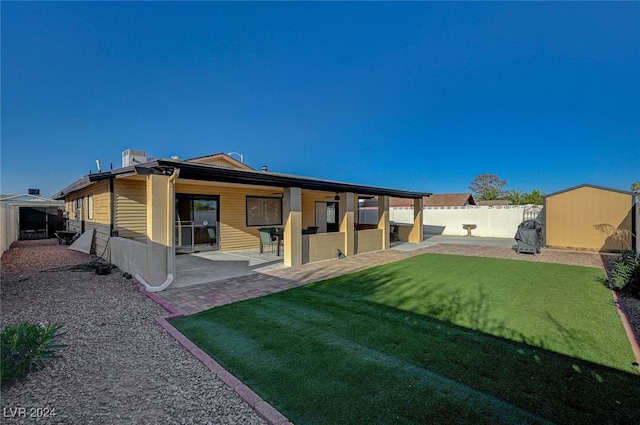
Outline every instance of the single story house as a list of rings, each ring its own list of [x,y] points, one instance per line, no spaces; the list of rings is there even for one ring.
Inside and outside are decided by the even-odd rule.
[[[547,195],[544,202],[544,222],[545,242],[547,247],[605,252],[618,252],[626,248],[630,248],[636,246],[636,236],[633,232],[636,228],[635,195],[631,192],[587,184],[584,184]]]
[[[123,154],[123,167],[109,171],[86,175],[55,195],[55,199],[64,199],[70,229],[81,231],[94,230],[92,251],[114,263],[123,270],[136,275],[151,291],[164,290],[179,276],[175,276],[175,251],[199,245],[223,251],[257,249],[260,244],[258,228],[283,227],[284,266],[293,266],[337,257],[338,250],[345,256],[390,248],[389,197],[408,198],[414,207],[414,222],[407,237],[407,242],[422,242],[423,198],[427,193],[377,187],[269,172],[265,167],[259,172],[223,153],[187,160],[174,157],[170,159],[148,159],[144,151],[126,150]],[[377,198],[379,208],[377,224],[356,230],[358,200],[362,197]],[[302,232],[305,228],[313,228],[316,233]]]

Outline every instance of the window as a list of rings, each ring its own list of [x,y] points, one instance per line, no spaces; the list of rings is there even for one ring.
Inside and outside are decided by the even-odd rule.
[[[282,225],[282,198],[278,197],[255,197],[247,196],[246,201],[246,214],[247,226],[261,226]]]
[[[82,217],[83,198],[77,198],[75,202],[75,218],[78,219],[82,218],[81,215]]]
[[[93,195],[89,195],[87,198],[88,218],[89,220],[93,220],[94,218],[94,212]]]

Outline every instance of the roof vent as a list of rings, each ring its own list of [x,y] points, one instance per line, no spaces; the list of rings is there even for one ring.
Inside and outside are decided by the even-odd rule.
[[[177,155],[174,155],[169,158],[172,160],[177,161],[181,161],[181,157]]]
[[[122,167],[144,163],[148,161],[147,152],[139,150],[128,149],[122,152]]]
[[[268,172],[268,166],[264,165],[262,167],[262,172]]]

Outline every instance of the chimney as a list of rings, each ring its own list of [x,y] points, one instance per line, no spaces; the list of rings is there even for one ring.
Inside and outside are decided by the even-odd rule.
[[[262,172],[268,172],[268,166],[264,165],[262,167]]]

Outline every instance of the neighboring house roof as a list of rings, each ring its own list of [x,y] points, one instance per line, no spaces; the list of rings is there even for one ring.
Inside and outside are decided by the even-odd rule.
[[[567,192],[579,189],[584,187],[588,187],[602,190],[607,191],[616,192],[633,196],[634,194],[633,192],[610,188],[589,184],[584,184],[576,186],[556,192],[546,195],[546,197],[549,197],[561,194]]]
[[[454,194],[434,194],[429,197],[424,199],[424,206],[457,206],[476,205],[475,201],[473,197],[470,193],[458,193]]]
[[[295,187],[310,190],[317,190],[333,192],[351,192],[359,194],[376,196],[381,195],[413,199],[430,195],[430,193],[401,190],[304,177],[279,173],[260,171],[199,163],[192,160],[187,161],[162,159],[157,159],[144,163],[95,174],[86,175],[55,195],[53,199],[62,199],[69,194],[88,186],[95,182],[116,177],[122,177],[130,175],[171,174],[176,167],[180,170],[179,178],[206,181],[267,186],[274,187]]]
[[[473,197],[470,193],[458,193],[456,194],[433,194],[429,196],[425,196],[423,199],[423,206],[458,206],[475,205],[475,201]],[[391,198],[390,201],[390,207],[411,207],[414,205],[406,200],[408,199]]]

